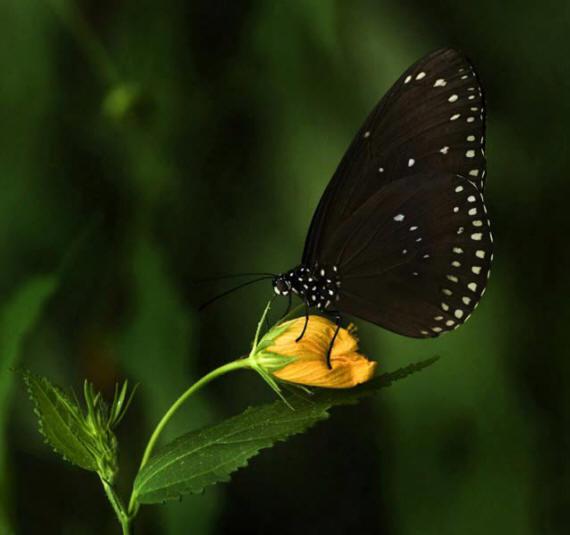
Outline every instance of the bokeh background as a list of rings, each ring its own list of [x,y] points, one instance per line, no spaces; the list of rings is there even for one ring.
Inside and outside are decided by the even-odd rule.
[[[77,390],[86,376],[107,394],[124,377],[141,384],[135,402],[118,432],[121,443],[121,490],[126,492],[151,426],[183,388],[208,370],[247,351],[256,322],[271,291],[268,282],[244,290],[197,314],[199,302],[228,287],[221,283],[193,284],[194,279],[226,272],[287,270],[298,261],[310,219],[322,191],[363,118],[399,74],[423,54],[442,46],[460,47],[474,60],[485,88],[488,104],[488,198],[496,239],[496,259],[486,297],[466,327],[437,341],[411,341],[358,321],[364,350],[387,371],[438,353],[440,362],[356,407],[337,409],[329,422],[261,454],[228,483],[175,503],[141,510],[136,534],[345,533],[404,535],[408,534],[570,534],[570,364],[565,333],[568,329],[570,160],[567,153],[570,115],[568,52],[570,5],[564,2],[491,1],[253,0],[1,0],[0,5],[0,500],[0,533],[88,534],[119,532],[96,477],[61,462],[42,442],[22,386],[9,367],[26,367]],[[254,373],[221,378],[179,415],[166,434],[170,437],[240,412],[249,404],[272,399],[272,394]]]

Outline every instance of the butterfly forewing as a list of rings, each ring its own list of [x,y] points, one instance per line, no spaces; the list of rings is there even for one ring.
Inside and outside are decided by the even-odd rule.
[[[485,113],[482,89],[471,64],[460,52],[448,48],[430,54],[408,69],[373,110],[357,134],[338,167],[321,200],[313,218],[305,245],[303,263],[309,265],[318,261],[322,251],[329,246],[333,232],[374,194],[390,183],[421,172],[428,176],[435,176],[439,173],[449,173],[469,178],[482,193],[484,187],[485,169]]]
[[[324,251],[321,260],[325,264],[338,266],[342,282],[338,309],[378,324],[403,335],[414,337],[430,337],[455,328],[465,321],[477,305],[484,291],[489,273],[492,254],[492,238],[482,193],[471,181],[457,175],[419,173],[388,185],[374,195],[337,229],[328,249]]]

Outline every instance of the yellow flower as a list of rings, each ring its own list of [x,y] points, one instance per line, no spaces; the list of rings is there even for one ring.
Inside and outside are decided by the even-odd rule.
[[[297,384],[330,388],[350,388],[367,381],[373,377],[377,362],[370,361],[358,351],[358,342],[353,329],[340,328],[331,351],[331,369],[328,368],[326,360],[328,349],[336,328],[335,324],[321,316],[311,315],[303,338],[298,343],[296,340],[302,331],[305,321],[304,317],[297,318],[276,326],[265,335],[260,342],[256,358],[258,365],[277,379]]]

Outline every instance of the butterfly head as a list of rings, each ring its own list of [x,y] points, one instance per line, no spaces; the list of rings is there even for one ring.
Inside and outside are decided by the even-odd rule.
[[[289,295],[292,289],[291,282],[290,278],[283,274],[274,277],[272,283],[274,292],[276,295],[285,296]]]

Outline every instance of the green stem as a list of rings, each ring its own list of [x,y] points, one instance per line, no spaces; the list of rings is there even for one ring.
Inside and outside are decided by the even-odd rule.
[[[66,27],[67,27],[92,63],[106,82],[112,84],[117,82],[119,78],[118,70],[102,43],[77,7],[71,2],[64,0],[47,0],[48,4]]]
[[[131,519],[124,507],[120,499],[117,495],[112,485],[107,482],[104,478],[100,477],[105,492],[121,526],[123,535],[130,535],[130,523]]]
[[[223,365],[215,369],[204,376],[187,389],[171,406],[161,419],[151,435],[146,447],[140,464],[139,471],[146,465],[152,453],[160,434],[176,412],[184,403],[188,398],[207,384],[216,378],[227,373],[234,370],[251,367],[251,363],[248,358],[243,358]],[[133,489],[129,503],[128,512],[131,518],[136,514],[138,507],[136,500],[136,496]]]

